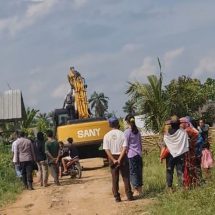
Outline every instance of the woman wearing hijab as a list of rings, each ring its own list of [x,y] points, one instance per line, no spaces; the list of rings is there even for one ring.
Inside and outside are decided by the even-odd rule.
[[[170,152],[166,159],[166,177],[167,185],[169,189],[172,189],[173,180],[174,168],[176,167],[177,174],[178,180],[179,185],[182,186],[183,184],[184,161],[184,158],[187,151],[188,153],[189,147],[188,136],[185,130],[181,128],[180,127],[180,122],[177,116],[172,116],[170,122],[170,127],[169,131],[164,134],[164,142]]]
[[[189,139],[189,150],[187,154],[186,152],[185,159],[184,178],[184,185],[186,188],[190,188],[197,185],[199,183],[198,178],[198,173],[196,163],[197,165],[196,158],[196,154],[195,152],[198,138],[198,134],[199,134],[198,130],[194,128],[190,121],[189,117],[182,117],[184,118],[180,118],[180,126],[187,132]]]

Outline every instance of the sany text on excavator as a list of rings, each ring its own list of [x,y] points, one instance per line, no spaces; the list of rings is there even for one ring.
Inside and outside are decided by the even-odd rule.
[[[57,139],[60,141],[66,142],[68,137],[73,137],[74,143],[77,147],[79,152],[79,157],[82,158],[105,157],[104,151],[99,149],[103,141],[104,135],[110,130],[108,122],[105,118],[93,118],[89,109],[87,95],[85,80],[80,73],[75,70],[74,67],[71,67],[68,76],[68,80],[70,84],[71,88],[70,92],[67,95],[64,102],[63,108],[55,110],[54,115],[54,121]]]

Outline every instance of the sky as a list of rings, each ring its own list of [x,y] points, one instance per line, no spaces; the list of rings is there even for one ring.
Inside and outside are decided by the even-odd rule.
[[[88,86],[87,94],[89,98],[95,90],[98,93],[103,92],[105,96],[109,97],[109,113],[114,111],[117,116],[124,116],[122,108],[129,97],[125,93],[129,86],[128,82],[137,81],[147,84],[147,76],[152,74],[159,75],[159,69],[157,60],[158,56],[161,62],[165,85],[173,79],[183,75],[200,79],[203,83],[208,77],[215,78],[215,15],[214,11],[215,5],[215,0],[183,0],[179,1],[165,0],[132,0],[6,0],[0,0],[0,93],[10,89],[20,89],[23,95],[25,106],[37,109],[42,113],[47,113],[57,108],[61,108],[66,94],[70,88],[67,78],[70,66],[74,66],[76,70],[80,72],[85,79]]]

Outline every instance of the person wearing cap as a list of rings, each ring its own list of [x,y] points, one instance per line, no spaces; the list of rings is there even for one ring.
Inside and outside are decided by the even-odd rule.
[[[112,178],[112,191],[116,202],[120,202],[121,200],[120,194],[119,191],[119,172],[120,172],[123,179],[125,190],[126,196],[129,201],[133,200],[133,195],[131,189],[129,174],[129,167],[128,160],[126,154],[127,146],[127,142],[124,133],[120,130],[118,129],[120,128],[118,119],[115,117],[111,117],[109,120],[109,126],[113,129],[107,133],[105,135],[103,141],[103,148],[108,156],[109,162]]]

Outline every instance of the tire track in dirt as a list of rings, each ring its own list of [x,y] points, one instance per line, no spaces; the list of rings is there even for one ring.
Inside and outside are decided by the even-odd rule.
[[[102,159],[89,159],[85,160],[81,160],[81,164],[85,170],[82,175],[82,179],[71,179],[67,177],[60,179],[61,186],[55,186],[50,178],[50,187],[42,188],[36,185],[34,191],[25,191],[18,197],[16,202],[0,210],[0,215],[86,215],[112,215],[129,214],[129,208],[134,208],[148,202],[145,200],[141,200],[130,202],[126,201],[122,184],[120,182],[120,191],[122,195],[122,203],[115,203],[111,190],[111,176],[108,168],[104,168]]]

